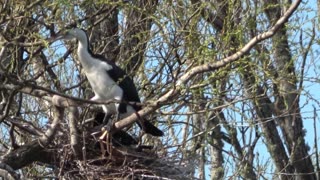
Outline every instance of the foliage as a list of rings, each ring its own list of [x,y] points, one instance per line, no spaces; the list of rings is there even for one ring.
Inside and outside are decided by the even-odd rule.
[[[61,1],[10,1],[0,2],[1,45],[0,58],[0,110],[1,158],[0,167],[2,176],[17,178],[81,178],[85,179],[106,178],[165,178],[180,179],[184,178],[215,179],[237,178],[252,179],[279,177],[283,179],[317,179],[319,170],[317,142],[316,124],[304,126],[311,105],[316,106],[311,118],[316,123],[319,103],[316,96],[311,92],[313,84],[318,84],[317,71],[318,65],[316,17],[309,18],[315,11],[299,1],[288,4],[283,1],[248,1],[244,2],[228,0],[196,1],[160,1],[154,0],[132,1]],[[103,55],[123,68],[134,80],[142,100],[143,110],[138,113],[153,121],[166,134],[162,139],[145,135],[138,139],[142,145],[153,146],[152,150],[127,147],[111,147],[113,154],[101,158],[97,137],[101,132],[101,124],[88,123],[100,110],[96,103],[87,101],[93,94],[77,59],[75,42],[54,41],[58,34],[75,26],[86,29],[94,52]],[[115,123],[116,130],[124,129],[135,138],[143,134],[138,127],[128,128],[138,118],[132,116]],[[313,142],[308,139],[313,132],[316,138]]]

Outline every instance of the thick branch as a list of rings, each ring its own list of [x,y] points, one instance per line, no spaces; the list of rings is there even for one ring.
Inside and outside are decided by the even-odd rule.
[[[11,167],[5,164],[0,163],[0,177],[1,177],[5,179],[11,180],[15,180],[19,179],[19,177],[14,171]]]
[[[44,146],[46,146],[51,142],[55,135],[58,128],[60,122],[63,118],[63,114],[64,110],[63,108],[54,106],[55,114],[55,115],[52,122],[50,126],[43,136],[39,138],[39,142]]]
[[[41,146],[38,141],[39,140],[35,140],[25,145],[21,146],[17,149],[3,156],[2,156],[0,161],[1,163],[9,165],[12,169],[16,170],[24,167],[34,162],[39,161],[37,162],[49,163],[53,162],[54,155],[52,151],[44,149],[46,148],[42,146]]]
[[[206,64],[194,67],[182,76],[178,80],[177,86],[172,89],[156,101],[152,102],[148,107],[142,109],[141,111],[137,112],[140,117],[147,115],[159,108],[159,104],[169,101],[174,96],[179,94],[184,85],[193,77],[198,74],[202,73],[216,70],[227,65],[228,64],[237,60],[242,56],[249,52],[254,46],[260,42],[273,36],[279,29],[284,23],[286,23],[289,18],[297,8],[302,0],[296,0],[290,7],[286,12],[275,24],[270,30],[260,34],[251,39],[246,45],[234,54],[214,63],[211,62]],[[136,114],[132,114],[132,115],[120,121],[115,124],[116,129],[121,129],[131,124],[136,121],[138,117]]]
[[[142,117],[151,113],[160,107],[160,104],[164,103],[170,100],[174,96],[179,94],[185,84],[193,77],[198,74],[202,73],[216,70],[227,65],[228,64],[237,60],[242,56],[249,52],[255,45],[264,40],[273,36],[279,29],[284,23],[286,23],[289,18],[299,5],[302,0],[296,0],[290,7],[287,11],[275,24],[269,31],[260,34],[251,39],[245,46],[238,51],[232,55],[228,57],[214,63],[208,63],[203,65],[197,66],[193,68],[180,77],[176,86],[164,95],[159,99],[157,101],[151,102],[149,106],[144,108],[138,112],[139,116]],[[120,121],[115,124],[116,130],[121,129],[135,122],[138,118],[137,114],[134,114]],[[48,89],[41,88],[40,86],[36,88],[42,93],[37,96],[42,96],[50,94],[56,94],[63,97],[70,98],[62,94],[53,91]],[[24,92],[31,94],[35,92],[34,87],[30,87],[26,89],[28,87],[24,87]],[[66,106],[76,106],[77,104],[72,101],[67,102]],[[70,99],[76,100],[80,99],[74,98]],[[55,101],[53,97],[53,103]],[[90,103],[96,103],[95,101]],[[3,88],[8,88],[7,86]],[[45,91],[46,93],[42,92]]]
[[[21,146],[17,149],[1,157],[1,158],[0,162],[8,165],[14,169],[15,170],[19,169],[28,165],[33,162],[37,161],[41,162],[48,163],[52,161],[53,155],[51,151],[47,150],[46,149],[46,148],[52,141],[54,137],[59,126],[60,120],[64,119],[63,118],[63,113],[64,109],[62,108],[56,107],[54,106],[55,113],[53,114],[55,115],[51,124],[47,131],[44,134],[44,135],[37,140],[35,140],[28,144]]]
[[[77,125],[77,121],[79,120],[79,112],[77,108],[75,107],[70,107],[68,116],[69,122],[70,140],[70,144],[73,152],[76,158],[78,159],[82,156],[81,155],[80,137]]]

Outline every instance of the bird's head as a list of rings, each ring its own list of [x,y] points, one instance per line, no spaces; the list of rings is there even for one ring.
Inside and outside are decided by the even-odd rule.
[[[80,41],[84,41],[83,42],[87,40],[87,36],[85,31],[82,29],[76,28],[72,28],[74,29],[71,29],[61,32],[56,39],[56,40],[60,40],[62,39],[67,40],[71,40],[75,38],[76,39]]]

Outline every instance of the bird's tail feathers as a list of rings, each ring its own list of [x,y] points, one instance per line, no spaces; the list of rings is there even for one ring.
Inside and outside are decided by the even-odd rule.
[[[154,136],[162,136],[164,135],[163,131],[162,131],[152,124],[151,122],[144,119],[143,120],[143,127],[141,128],[145,128],[143,130],[147,133]],[[138,123],[140,127],[141,127],[140,123]]]

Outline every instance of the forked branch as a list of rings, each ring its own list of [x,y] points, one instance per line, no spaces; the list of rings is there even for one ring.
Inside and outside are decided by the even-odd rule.
[[[171,90],[161,97],[156,101],[150,103],[150,106],[144,108],[138,112],[137,111],[138,115],[134,114],[120,121],[115,124],[116,129],[121,129],[131,124],[136,121],[138,117],[142,117],[149,114],[153,112],[161,106],[159,105],[169,101],[173,97],[179,94],[183,88],[184,85],[192,78],[196,75],[207,72],[212,72],[222,67],[224,67],[228,64],[236,61],[245,54],[249,53],[252,48],[260,42],[273,36],[288,20],[295,11],[301,2],[301,0],[298,0],[293,3],[280,19],[267,31],[263,33],[259,34],[250,40],[245,46],[235,53],[219,61],[212,62],[202,65],[197,66],[192,68],[188,71],[182,76],[178,79],[178,83]]]

